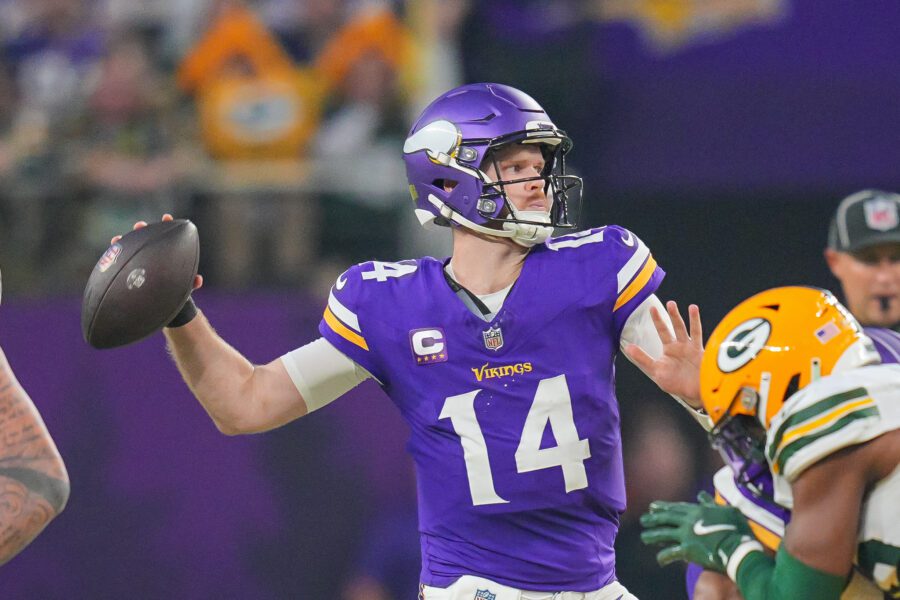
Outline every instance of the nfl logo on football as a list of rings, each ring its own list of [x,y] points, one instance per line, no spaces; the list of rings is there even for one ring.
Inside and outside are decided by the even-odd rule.
[[[484,345],[487,349],[497,351],[503,346],[503,337],[501,329],[496,326],[492,326],[491,328],[483,332]]]
[[[108,248],[96,265],[100,272],[105,272],[110,266],[116,262],[116,260],[122,251],[122,246],[116,242]]]
[[[485,589],[484,590],[478,589],[474,597],[474,600],[496,600],[496,594],[491,593],[489,590]]]

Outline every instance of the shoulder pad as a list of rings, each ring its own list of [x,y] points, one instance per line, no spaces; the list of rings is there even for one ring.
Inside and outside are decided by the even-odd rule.
[[[339,275],[329,294],[328,302],[323,319],[330,341],[335,335],[363,350],[369,351],[365,328],[367,319],[363,312],[368,310],[369,316],[376,314],[377,306],[382,305],[389,301],[383,297],[392,285],[404,280],[402,276],[411,275],[419,269],[418,261],[387,262],[371,261],[356,265]]]
[[[774,474],[783,475],[789,482],[797,478],[806,468],[843,448],[867,441],[883,432],[880,427],[874,426],[881,420],[878,404],[866,386],[866,371],[873,367],[868,367],[826,377],[812,383],[789,399],[773,419],[767,434],[766,454]]]
[[[367,352],[369,348],[363,333],[359,318],[359,307],[363,304],[360,299],[363,294],[362,277],[361,271],[364,264],[356,265],[339,275],[329,293],[328,302],[324,312],[323,320],[333,333]]]

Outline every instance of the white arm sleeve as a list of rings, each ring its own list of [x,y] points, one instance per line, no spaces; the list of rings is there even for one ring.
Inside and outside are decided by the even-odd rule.
[[[620,338],[620,348],[624,349],[628,344],[634,344],[642,349],[656,361],[663,355],[663,345],[652,319],[650,312],[650,307],[656,307],[671,333],[673,331],[670,318],[664,306],[655,294],[651,294],[631,313],[625,323]]]
[[[312,342],[283,355],[281,359],[294,384],[304,400],[309,413],[326,405],[372,376],[367,371],[338,350],[324,338],[319,338]]]
[[[657,360],[663,355],[663,345],[652,319],[650,308],[655,306],[671,333],[673,329],[668,313],[662,303],[655,294],[651,294],[631,313],[625,323],[620,338],[620,349],[633,343],[645,351],[653,360]],[[682,399],[673,395],[672,397],[688,410],[692,417],[709,432],[712,426],[710,418],[705,412],[695,409]]]

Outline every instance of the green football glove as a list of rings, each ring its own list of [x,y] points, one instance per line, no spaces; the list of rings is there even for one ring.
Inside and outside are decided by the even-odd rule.
[[[662,567],[678,560],[696,563],[707,569],[727,574],[734,580],[739,563],[750,552],[757,550],[763,552],[763,547],[755,538],[745,517],[734,507],[717,505],[707,492],[701,492],[698,496],[699,504],[680,502],[656,501],[650,504],[649,511],[641,516],[640,521],[645,530],[640,536],[644,544],[664,544],[668,546],[657,554],[657,560]]]

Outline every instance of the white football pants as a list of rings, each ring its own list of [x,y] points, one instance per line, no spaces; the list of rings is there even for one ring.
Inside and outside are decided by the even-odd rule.
[[[420,600],[639,600],[618,582],[613,582],[598,590],[587,592],[551,592],[522,590],[499,584],[487,579],[471,576],[463,576],[448,588],[438,588],[422,585],[420,593]]]

